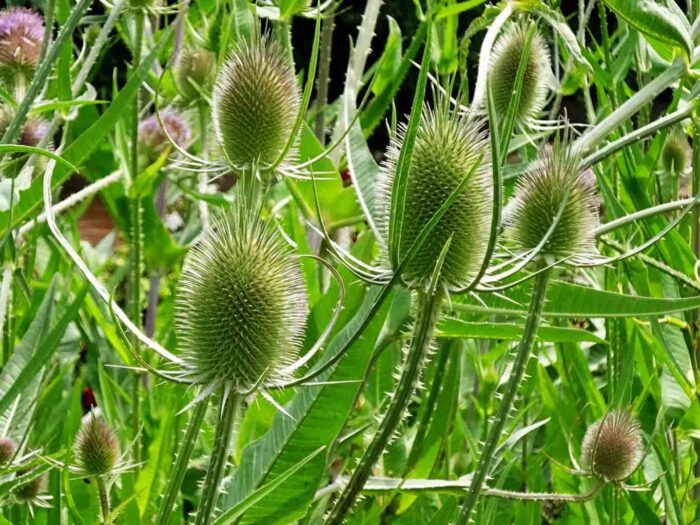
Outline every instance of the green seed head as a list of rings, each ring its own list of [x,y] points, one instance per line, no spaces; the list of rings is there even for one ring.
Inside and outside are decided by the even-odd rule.
[[[213,117],[217,138],[229,162],[239,171],[249,171],[256,169],[263,171],[277,160],[289,139],[300,104],[299,91],[293,67],[278,41],[263,37],[255,42],[245,42],[238,45],[220,70],[216,80],[213,105]]]
[[[629,413],[624,411],[613,411],[589,427],[582,442],[582,466],[604,481],[621,481],[629,477],[641,462],[643,451],[643,445],[641,429],[637,419]]]
[[[282,369],[294,361],[302,342],[306,317],[306,300],[305,287],[298,262],[276,230],[258,218],[251,218],[245,210],[235,207],[227,216],[218,218],[197,246],[190,251],[185,262],[176,300],[176,319],[179,343],[188,367],[195,381],[206,384],[224,384],[240,389],[249,389],[263,376],[277,380],[282,374]]]
[[[34,500],[46,490],[47,478],[45,474],[43,474],[18,487],[13,493],[17,500],[21,502],[30,502]],[[16,475],[21,476],[27,473],[26,471],[18,471]]]
[[[436,263],[445,244],[452,235],[452,239],[442,270],[440,285],[449,289],[459,289],[468,284],[478,271],[488,244],[492,211],[492,188],[490,166],[491,154],[486,136],[479,128],[479,123],[442,105],[438,110],[424,109],[418,129],[407,181],[404,218],[401,229],[397,260],[390,260],[393,268],[405,256],[421,231],[450,195],[469,173],[476,169],[464,186],[461,193],[439,222],[419,251],[405,267],[402,277],[406,285],[412,288],[424,288],[428,285]],[[378,226],[388,240],[392,188],[396,173],[398,160],[404,139],[405,127],[401,128],[397,140],[390,146],[377,187]]]
[[[11,438],[5,437],[0,439],[0,466],[7,464],[14,456],[16,451],[16,443]]]
[[[684,133],[681,130],[677,129],[668,134],[663,146],[661,154],[662,165],[666,173],[677,174],[683,174],[688,166],[691,151],[690,146]]]
[[[499,118],[503,118],[506,114],[516,80],[521,58],[528,40],[528,36],[531,26],[529,22],[511,24],[495,44],[492,53],[490,66],[489,83],[493,98],[496,112]],[[515,115],[516,123],[523,125],[543,109],[548,89],[548,78],[551,73],[550,58],[546,43],[538,30],[536,29],[531,45],[525,69],[518,106]]]
[[[205,49],[183,49],[180,53],[175,67],[173,71],[175,84],[178,91],[187,102],[194,101],[202,98],[202,94],[210,91],[214,82],[216,71],[216,58],[213,53]]]
[[[89,477],[95,477],[109,474],[116,464],[119,457],[119,445],[118,440],[112,429],[105,420],[92,414],[83,424],[76,439],[75,448],[75,458],[77,465],[84,474]]]
[[[539,255],[559,258],[588,255],[595,252],[595,229],[597,218],[594,178],[591,172],[580,172],[580,157],[564,144],[557,141],[553,147],[545,147],[540,156],[518,180],[513,197],[505,212],[506,235],[522,252],[535,250],[548,233],[561,211],[559,220]]]

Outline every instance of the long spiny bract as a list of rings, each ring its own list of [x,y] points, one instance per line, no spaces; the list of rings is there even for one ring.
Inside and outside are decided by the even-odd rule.
[[[422,113],[409,170],[405,208],[407,215],[403,220],[398,253],[399,259],[405,256],[421,231],[462,181],[476,166],[476,170],[467,181],[459,196],[438,223],[430,237],[404,269],[402,279],[409,288],[426,289],[437,260],[450,235],[452,239],[443,267],[438,286],[447,290],[460,289],[467,285],[478,271],[487,247],[492,210],[492,182],[489,160],[491,156],[487,137],[480,129],[480,123],[469,116],[451,110],[447,104],[439,104],[435,110],[425,107]],[[377,225],[381,234],[388,239],[392,188],[396,175],[397,165],[407,126],[401,124],[397,139],[390,145],[376,187]],[[400,261],[391,261],[392,267],[396,267]]]
[[[176,318],[179,342],[189,374],[195,382],[206,385],[225,384],[238,391],[249,389],[264,376],[267,381],[284,380],[282,370],[294,362],[303,339],[307,311],[305,289],[298,262],[274,228],[260,219],[248,217],[245,210],[235,206],[231,213],[214,221],[212,229],[204,234],[198,246],[192,249],[185,263],[176,301]]]

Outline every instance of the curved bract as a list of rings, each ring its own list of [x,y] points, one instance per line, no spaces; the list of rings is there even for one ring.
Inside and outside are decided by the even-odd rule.
[[[595,253],[595,236],[594,231],[597,221],[594,174],[589,171],[581,172],[579,155],[558,140],[554,145],[543,148],[541,155],[519,179],[512,200],[507,209],[506,225],[506,235],[520,251],[526,252],[537,249],[543,239],[550,236],[542,248],[540,254],[557,258],[581,257]],[[558,218],[554,231],[548,231]]]
[[[506,115],[516,81],[521,58],[526,46],[531,22],[512,23],[494,45],[489,70],[490,87],[497,116],[501,119]],[[550,58],[547,46],[539,31],[535,30],[527,60],[521,88],[519,102],[515,115],[515,122],[522,125],[532,118],[543,109],[548,91],[548,81],[551,74]]]
[[[275,163],[289,139],[300,104],[300,94],[293,67],[281,46],[276,40],[264,36],[255,42],[245,41],[238,44],[221,68],[216,80],[213,103],[213,117],[217,139],[229,163],[236,169],[242,171],[258,170],[262,172]]]
[[[305,288],[298,261],[272,226],[236,207],[231,212],[217,219],[186,258],[176,300],[176,321],[179,346],[184,355],[185,365],[194,381],[206,385],[227,385],[237,390],[244,390],[260,382],[261,377],[273,379],[280,376],[282,370],[296,359],[303,337],[307,310]]]
[[[426,224],[464,179],[469,176],[460,195],[438,223],[430,237],[404,269],[402,276],[404,283],[411,288],[426,288],[441,251],[451,235],[452,239],[442,270],[440,286],[449,289],[463,288],[477,273],[487,248],[492,211],[492,183],[489,160],[491,156],[488,141],[478,122],[463,114],[459,114],[445,107],[432,110],[426,107],[423,111],[410,164],[405,200],[405,216],[402,224],[398,254],[399,260],[404,257]],[[378,227],[383,235],[388,238],[392,186],[396,175],[397,164],[406,127],[402,127],[397,139],[390,147],[377,184]],[[400,261],[391,260],[394,269]]]

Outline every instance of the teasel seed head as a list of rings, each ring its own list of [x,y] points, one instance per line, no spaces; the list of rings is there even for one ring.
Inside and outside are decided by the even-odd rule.
[[[493,48],[490,62],[489,83],[497,116],[502,119],[506,114],[515,84],[521,58],[528,40],[528,36],[532,22],[511,23],[506,29],[503,35],[498,39]],[[550,56],[546,43],[539,30],[535,29],[535,33],[531,45],[523,78],[518,107],[515,114],[516,123],[523,125],[543,109],[548,89],[548,81],[551,73]]]
[[[190,102],[202,99],[202,94],[210,91],[213,85],[216,74],[216,57],[214,53],[205,49],[189,49],[185,48],[180,51],[173,73],[173,77],[177,90],[186,102]]]
[[[305,287],[298,261],[275,229],[237,204],[225,215],[219,216],[186,258],[178,288],[176,303],[176,321],[178,342],[187,368],[194,382],[206,385],[222,384],[238,390],[247,390],[264,378],[272,380],[284,378],[283,369],[296,359],[304,334],[307,305]]]
[[[263,173],[278,159],[289,139],[300,104],[300,95],[294,69],[282,47],[276,40],[264,36],[253,41],[245,41],[238,44],[220,69],[216,80],[213,101],[213,118],[217,139],[231,165],[238,171],[251,171],[256,169]]]
[[[14,457],[17,447],[16,443],[10,437],[4,437],[0,439],[0,466],[7,464]]]
[[[671,174],[683,174],[688,166],[691,153],[691,149],[685,134],[679,129],[675,129],[669,133],[664,143],[661,154],[661,161],[665,172]]]
[[[141,147],[139,152],[142,157],[140,164],[143,167],[155,161],[165,150],[171,144],[166,135],[163,129],[164,126],[173,141],[180,147],[185,147],[191,138],[191,132],[188,124],[180,114],[174,110],[168,109],[160,114],[163,126],[162,128],[155,114],[144,119],[139,123],[138,130],[138,136]]]
[[[506,236],[523,252],[535,250],[548,233],[563,205],[563,210],[557,224],[540,252],[541,257],[570,258],[585,257],[595,253],[595,229],[597,222],[597,207],[594,176],[590,171],[581,171],[580,156],[564,142],[557,139],[553,146],[544,147],[539,156],[518,180],[513,197],[505,212]]]
[[[50,126],[49,122],[42,118],[34,116],[27,119],[17,142],[18,145],[37,147],[49,131]],[[0,108],[0,137],[3,135],[14,117],[14,111],[7,105]]]
[[[442,270],[440,286],[449,290],[459,289],[469,284],[480,268],[489,240],[492,211],[492,179],[490,166],[491,154],[486,134],[480,130],[480,123],[469,116],[452,110],[444,101],[439,101],[436,109],[424,108],[421,116],[409,169],[405,202],[406,217],[403,222],[397,254],[399,261],[390,260],[394,269],[404,257],[423,228],[472,169],[476,170],[465,184],[461,193],[438,223],[432,233],[415,256],[404,268],[402,279],[409,288],[427,288],[437,260],[446,242],[453,236]],[[384,237],[388,240],[391,211],[391,194],[406,128],[402,124],[396,139],[390,146],[377,183],[376,198],[378,214],[378,226]]]
[[[581,459],[583,467],[604,481],[622,481],[629,477],[639,465],[642,459],[643,451],[643,444],[641,427],[635,417],[627,411],[617,410],[610,413],[590,426],[586,431],[582,444],[582,454]]]
[[[41,53],[45,27],[43,17],[32,9],[11,7],[0,11],[0,77],[12,88],[17,76],[28,77],[32,75],[38,64]]]
[[[46,474],[43,474],[21,485],[14,490],[13,494],[18,501],[23,502],[33,502],[46,490],[47,482],[47,478]],[[27,471],[18,471],[16,475],[21,476],[27,473]]]
[[[91,414],[83,423],[78,433],[75,444],[75,458],[77,466],[86,477],[96,477],[110,474],[117,463],[120,452],[118,439],[111,427],[104,419]]]

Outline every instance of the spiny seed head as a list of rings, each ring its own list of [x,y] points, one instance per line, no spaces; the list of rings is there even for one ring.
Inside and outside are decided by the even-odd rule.
[[[506,214],[506,236],[523,252],[535,250],[548,233],[563,207],[560,218],[541,251],[540,255],[561,258],[590,255],[595,252],[595,229],[597,218],[594,175],[589,171],[581,172],[579,155],[557,139],[554,145],[543,148],[539,158],[520,176]]]
[[[609,413],[589,427],[582,442],[582,461],[583,467],[605,481],[621,481],[629,477],[641,462],[643,451],[643,444],[641,427],[635,417],[626,411],[617,410]]]
[[[238,44],[220,70],[216,80],[213,103],[213,120],[218,141],[228,160],[236,170],[249,171],[255,168],[263,171],[277,160],[289,139],[300,104],[299,90],[293,67],[280,44],[266,35],[254,41],[245,41]]]
[[[16,444],[12,438],[4,437],[0,439],[0,466],[7,464],[14,456],[17,448]]]
[[[490,63],[489,84],[493,98],[495,110],[499,118],[503,118],[506,114],[515,84],[521,58],[528,40],[532,22],[512,23],[494,45]],[[548,88],[547,84],[551,69],[549,52],[546,44],[539,30],[535,29],[534,35],[527,60],[515,119],[517,123],[524,124],[542,110],[544,106]]]
[[[164,151],[167,147],[171,145],[163,129],[164,127],[174,142],[180,147],[184,147],[191,138],[191,132],[187,122],[183,119],[181,115],[172,109],[168,109],[160,114],[163,125],[162,128],[156,116],[152,115],[143,120],[139,123],[138,130],[139,143],[141,144],[140,153],[144,158],[143,160],[145,164],[153,163]]]
[[[28,502],[33,500],[46,490],[47,478],[45,474],[39,476],[18,487],[13,493],[17,500],[24,502]],[[18,471],[16,475],[21,476],[27,473],[27,471]]]
[[[283,375],[282,369],[293,362],[301,345],[305,327],[307,303],[304,283],[298,262],[275,228],[236,205],[227,215],[219,217],[187,256],[178,288],[176,303],[176,322],[179,345],[184,354],[184,359],[195,381],[205,384],[224,383],[238,389],[249,389],[262,377],[276,379]]]
[[[14,75],[31,75],[36,68],[39,62],[44,34],[44,22],[43,17],[33,10],[25,8],[14,8],[0,9],[0,77],[12,84]]]
[[[29,117],[26,121],[17,142],[19,145],[36,147],[44,138],[49,131],[50,125],[48,121],[40,117]],[[14,117],[14,111],[8,106],[3,106],[0,110],[0,137],[3,135]]]
[[[684,173],[688,165],[691,154],[691,148],[685,135],[681,130],[677,129],[668,134],[663,146],[661,154],[662,165],[666,173],[679,174]]]
[[[75,458],[78,468],[88,477],[95,477],[109,474],[116,464],[120,454],[118,438],[105,420],[92,414],[82,425],[78,433],[75,444]]]
[[[216,74],[216,56],[211,52],[205,49],[185,49],[181,50],[173,72],[173,77],[178,91],[185,100],[189,102],[200,99],[203,93],[207,93],[211,90]]]
[[[479,123],[468,116],[451,110],[445,103],[439,103],[436,111],[425,107],[422,113],[409,168],[405,201],[405,215],[402,223],[398,248],[398,260],[390,260],[394,269],[409,250],[423,228],[468,174],[475,170],[452,205],[440,220],[420,250],[404,268],[402,279],[410,288],[426,288],[429,282],[442,249],[452,235],[452,240],[442,270],[440,285],[449,289],[463,288],[478,272],[488,244],[492,211],[492,180],[490,170],[491,153],[486,135],[480,129]],[[397,139],[390,145],[377,185],[378,226],[388,240],[391,211],[391,194],[406,128],[402,124]]]

